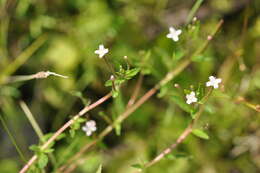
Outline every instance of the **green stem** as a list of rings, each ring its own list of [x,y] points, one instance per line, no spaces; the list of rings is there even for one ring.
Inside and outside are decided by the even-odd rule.
[[[29,121],[33,128],[39,138],[41,142],[46,142],[43,138],[44,136],[42,131],[35,119],[28,107],[25,103],[26,102],[20,101],[20,105]],[[53,165],[55,166],[56,164],[56,160],[53,154],[51,153],[49,154],[48,154]]]
[[[111,72],[114,76],[115,78],[116,76],[116,74],[114,69],[110,63],[109,62],[107,58],[105,57],[103,58],[106,64],[110,70]]]
[[[162,159],[168,154],[172,152],[172,150],[173,150],[187,138],[192,131],[194,126],[199,119],[203,112],[205,108],[205,104],[201,104],[203,105],[200,105],[199,110],[196,114],[195,117],[196,118],[192,120],[188,126],[181,134],[176,141],[176,142],[171,145],[165,149],[158,155],[153,159],[144,165],[145,168],[149,168],[150,167],[161,160]],[[203,100],[208,101],[209,97],[210,96],[212,92],[212,88],[210,88],[210,89],[203,99]]]
[[[3,115],[0,115],[0,119],[5,131],[6,131],[11,141],[18,153],[21,159],[25,164],[26,162],[26,161],[25,157],[22,152],[18,146],[18,145],[15,140],[13,136],[8,128],[8,127],[3,117],[1,116]]]
[[[191,62],[192,57],[204,51],[208,44],[210,40],[205,40],[206,43],[201,46],[203,47],[199,47],[197,51],[189,57],[184,60],[174,69],[166,75],[164,79],[163,79],[151,89],[148,91],[138,100],[123,113],[120,115],[118,117],[114,122],[114,123],[110,125],[106,128],[99,134],[98,138],[89,144],[87,144],[77,153],[70,159],[68,160],[67,164],[72,164],[75,162],[74,165],[80,164],[77,162],[83,153],[84,153],[98,142],[101,140],[113,130],[118,123],[121,123],[127,118],[137,109],[156,93],[160,87],[161,87],[170,81],[177,75],[185,69]],[[213,32],[211,34],[213,38],[217,32],[220,28],[223,22],[223,20],[221,20],[217,25]],[[65,170],[67,165],[65,165],[58,169],[61,171]]]
[[[197,12],[203,1],[204,0],[197,0],[190,11],[187,18],[186,24],[189,24],[194,16],[196,12]]]

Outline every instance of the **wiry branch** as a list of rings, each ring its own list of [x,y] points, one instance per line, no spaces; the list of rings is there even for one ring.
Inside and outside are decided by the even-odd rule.
[[[199,110],[196,114],[195,117],[188,126],[181,134],[178,138],[175,143],[174,143],[170,146],[164,150],[162,152],[149,162],[144,165],[144,168],[146,168],[150,167],[161,160],[163,158],[173,150],[186,139],[186,138],[192,131],[195,124],[199,119],[205,107],[205,103],[201,105],[200,106]],[[212,87],[203,99],[205,101],[207,101],[212,91]]]
[[[63,166],[59,168],[59,171],[63,172],[64,168],[65,170],[68,165],[68,169],[73,170],[76,168],[75,164],[77,165],[81,163],[82,163],[82,159],[80,163],[79,161],[82,155],[99,141],[101,140],[113,130],[116,124],[121,123],[128,117],[138,108],[157,92],[162,86],[166,84],[170,81],[187,67],[191,62],[191,58],[201,53],[205,50],[209,43],[215,35],[222,25],[224,21],[220,20],[216,27],[211,34],[211,39],[207,39],[203,45],[188,58],[184,59],[175,69],[171,71],[166,75],[164,79],[163,79],[145,94],[134,104],[128,108],[125,112],[118,116],[113,125],[111,125],[104,129],[98,137],[98,138],[91,142],[91,143],[87,144],[77,153]]]
[[[104,96],[94,103],[84,108],[76,115],[70,120],[62,126],[59,130],[54,133],[52,137],[47,140],[41,147],[42,150],[46,149],[52,142],[56,140],[57,137],[75,122],[78,118],[94,108],[101,104],[107,100],[112,96],[111,93],[108,93],[108,94]],[[20,173],[25,173],[29,168],[37,159],[38,158],[37,155],[34,155],[20,171]]]

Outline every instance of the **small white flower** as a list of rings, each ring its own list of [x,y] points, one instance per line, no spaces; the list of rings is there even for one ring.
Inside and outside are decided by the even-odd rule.
[[[197,99],[195,95],[195,92],[192,91],[191,93],[186,95],[186,99],[187,99],[186,103],[189,104],[194,103],[192,102],[197,102]]]
[[[82,130],[85,131],[87,136],[91,136],[91,134],[97,130],[96,126],[96,122],[93,120],[89,120],[91,121],[87,121],[85,125],[85,126],[82,127]]]
[[[170,27],[169,30],[169,34],[167,34],[167,38],[170,38],[173,39],[176,43],[179,39],[179,35],[183,32],[179,29],[177,30],[176,31],[174,27]]]
[[[209,86],[207,87],[212,86],[215,88],[215,89],[219,87],[219,83],[221,83],[222,79],[214,77],[215,76],[211,76],[210,75],[209,80],[206,84],[206,86]]]
[[[105,45],[99,45],[99,49],[97,51],[96,49],[94,53],[99,55],[99,58],[101,58],[110,51],[108,49],[103,46]]]

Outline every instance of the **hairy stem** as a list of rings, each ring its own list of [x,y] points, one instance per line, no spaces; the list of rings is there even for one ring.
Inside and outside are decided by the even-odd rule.
[[[140,91],[144,76],[142,75],[144,74],[140,74],[136,85],[134,89],[133,93],[129,100],[127,104],[127,107],[125,108],[128,108],[135,103],[135,102]]]
[[[101,104],[107,100],[112,96],[111,93],[109,93],[94,103],[84,108],[76,115],[70,120],[62,126],[59,130],[54,133],[52,137],[47,140],[41,147],[42,150],[46,149],[53,141],[55,141],[58,136],[75,122],[79,117],[83,115],[87,112]],[[37,156],[35,154],[20,171],[20,173],[25,173],[33,163],[37,160]]]
[[[28,107],[25,102],[21,101],[20,100],[20,105],[25,114],[32,126],[34,130],[41,142],[47,142],[43,139],[43,135],[44,136],[42,131],[40,127],[36,121],[33,115]],[[54,167],[56,163],[56,160],[53,154],[51,153],[48,154],[53,165]]]
[[[159,89],[170,81],[177,75],[185,69],[191,62],[192,57],[193,57],[201,53],[205,50],[209,43],[212,39],[208,39],[207,39],[204,44],[200,47],[189,57],[183,60],[175,69],[171,71],[166,75],[164,79],[163,79],[145,94],[134,104],[128,108],[125,112],[118,116],[119,117],[115,120],[114,124],[110,125],[101,132],[97,139],[93,141],[89,144],[87,144],[77,153],[70,159],[69,159],[68,163],[60,168],[59,167],[59,171],[63,171],[66,167],[68,165],[75,168],[74,164],[80,164],[77,162],[84,153],[93,146],[99,141],[101,140],[108,134],[112,131],[116,124],[121,123],[132,113],[144,103],[157,92],[158,88]],[[222,25],[224,20],[220,20],[215,28],[211,34],[211,37],[213,38]],[[77,161],[74,163],[72,162]]]
[[[3,115],[0,115],[0,119],[5,131],[6,131],[10,139],[14,146],[20,157],[23,162],[27,162],[26,161],[25,157],[21,150],[17,144],[15,139],[8,128],[8,127],[3,117],[1,116]]]
[[[174,143],[170,146],[164,150],[162,152],[149,162],[144,165],[145,168],[151,167],[153,165],[158,162],[173,150],[186,139],[186,138],[192,131],[195,124],[199,119],[205,107],[205,103],[201,105],[198,112],[196,113],[195,117],[188,126],[181,134],[178,138],[175,143]],[[206,102],[208,99],[212,91],[212,87],[203,99]]]

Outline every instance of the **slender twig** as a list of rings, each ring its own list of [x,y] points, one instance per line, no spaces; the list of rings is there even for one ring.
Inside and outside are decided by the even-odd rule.
[[[186,139],[186,138],[192,131],[194,126],[199,119],[205,107],[205,103],[208,99],[212,91],[212,88],[211,88],[203,99],[204,100],[204,104],[200,105],[199,110],[196,114],[195,117],[196,118],[192,120],[188,126],[181,134],[178,138],[175,143],[174,143],[170,146],[164,150],[158,155],[153,159],[144,165],[145,168],[151,167],[153,165],[158,162],[173,150]]]
[[[205,50],[209,43],[212,39],[211,39],[207,39],[203,45],[188,58],[184,60],[173,70],[166,75],[164,79],[163,79],[145,94],[134,104],[128,108],[125,112],[118,116],[113,125],[110,125],[105,129],[101,132],[97,139],[93,141],[89,144],[87,144],[77,153],[63,166],[59,168],[59,171],[63,171],[66,167],[68,165],[75,168],[74,164],[78,164],[77,160],[89,149],[93,146],[99,141],[101,140],[108,134],[112,131],[116,124],[121,123],[132,113],[157,92],[157,90],[170,81],[177,75],[185,69],[191,62],[192,57],[193,57],[201,53]],[[223,20],[220,20],[216,27],[211,34],[211,37],[213,38],[223,23]],[[75,161],[77,162],[71,165],[70,164],[74,162]]]
[[[115,70],[111,64],[106,57],[102,58],[104,59],[105,63],[108,67],[111,73],[116,77],[116,73]]]
[[[127,104],[126,108],[128,108],[134,104],[140,91],[143,80],[143,76],[144,78],[143,74],[140,74],[136,85],[134,89],[133,93],[130,98]]]
[[[26,102],[20,101],[20,105],[25,114],[32,126],[34,130],[38,136],[40,140],[43,138],[43,133],[38,124],[34,118],[34,117],[28,107],[25,103]]]
[[[195,55],[196,55],[203,52],[201,51],[204,51],[208,44],[211,39],[208,39],[199,50],[194,53],[190,58],[188,58],[182,62],[180,64],[177,68],[172,71],[160,82],[151,89],[143,96],[133,105],[117,118],[113,125],[108,126],[104,131],[100,134],[98,139],[93,142],[97,141],[96,142],[100,140],[113,130],[116,124],[120,123],[124,120],[139,107],[152,96],[154,95],[161,86],[167,83],[171,80],[185,68],[188,66],[191,61],[191,58]],[[66,129],[74,122],[74,119],[72,119],[69,121],[58,130],[42,147],[44,149],[53,141]],[[37,156],[33,156],[20,172],[21,173],[23,173],[27,171],[30,166],[34,163],[37,158]],[[213,31],[211,35],[212,39],[215,34],[216,34],[223,22],[223,20],[221,20],[218,24],[214,31]],[[80,116],[82,111],[85,112],[82,114],[86,113],[84,109],[75,116],[76,119]],[[86,145],[80,152],[84,153],[85,152],[84,148],[86,148]],[[109,98],[111,97],[111,93],[110,93],[106,96]],[[87,111],[90,110],[88,107],[85,108]],[[95,107],[100,104],[98,104],[93,107]],[[105,100],[101,102],[103,102],[107,99],[103,99]],[[80,153],[79,156],[81,155]]]
[[[187,18],[186,24],[189,24],[194,16],[196,12],[197,12],[203,1],[204,0],[197,0],[190,11]]]
[[[79,117],[83,115],[87,112],[91,110],[101,104],[107,100],[112,96],[111,93],[108,93],[108,94],[104,96],[94,103],[84,108],[76,115],[66,123],[58,130],[53,134],[51,138],[48,139],[41,147],[42,150],[46,149],[53,141],[55,141],[58,136],[75,122]],[[34,155],[20,171],[19,173],[25,173],[29,168],[37,159],[37,155]]]
[[[25,157],[22,152],[18,145],[17,144],[15,139],[8,128],[6,123],[3,117],[1,116],[3,115],[0,115],[0,119],[2,124],[10,139],[18,153],[22,161],[26,163],[26,161]]]
[[[44,136],[42,131],[40,127],[36,121],[33,115],[28,107],[25,102],[21,101],[20,100],[20,105],[25,114],[32,126],[34,130],[39,138],[41,142],[46,142],[43,137]],[[53,154],[51,153],[48,154],[50,158],[53,165],[55,166],[56,162],[56,160]]]
[[[242,97],[238,97],[235,101],[235,103],[239,103],[237,104],[241,103],[246,106],[258,112],[260,112],[260,105],[259,104],[255,104],[251,103],[244,98]]]
[[[93,140],[92,142],[87,144],[78,152],[70,159],[69,159],[65,165],[59,168],[59,172],[63,172],[66,167],[66,166],[70,165],[71,168],[75,164],[69,165],[73,162],[76,161],[76,166],[79,162],[78,161],[83,154],[84,153],[98,142],[100,141],[113,130],[115,126],[123,121],[132,113],[138,108],[153,95],[156,93],[157,89],[158,88],[152,88],[142,97],[133,105],[118,117],[114,122],[114,123],[105,128],[98,136],[97,139]]]
[[[44,72],[46,71],[42,71],[35,74],[29,75],[27,75],[11,76],[6,79],[5,83],[10,83],[19,82],[26,81],[34,79],[43,79],[49,77],[51,75],[63,78],[69,78],[66,76],[62,75],[52,72],[48,71]]]

